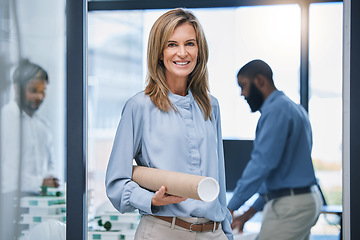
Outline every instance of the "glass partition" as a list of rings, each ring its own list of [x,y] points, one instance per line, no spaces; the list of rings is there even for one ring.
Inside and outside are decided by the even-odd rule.
[[[343,7],[342,3],[337,3],[325,4],[310,4],[309,39],[309,87],[310,91],[309,108],[309,114],[313,132],[313,150],[312,154],[314,165],[318,179],[328,205],[342,205],[342,96],[342,53],[343,45],[342,38],[343,26],[342,21]],[[329,232],[337,233],[340,222],[338,217],[327,216],[326,221],[335,226]]]
[[[342,4],[338,3],[336,4],[312,4],[310,7],[310,56],[310,90],[309,113],[313,127],[314,141],[313,158],[318,167],[317,175],[325,175],[321,182],[325,189],[333,191],[332,193],[328,192],[329,203],[334,204],[341,204],[341,186],[342,138]],[[326,177],[327,174],[336,174],[331,176]]]
[[[40,0],[21,1],[9,0],[0,0],[0,83],[1,87],[0,104],[1,109],[0,148],[0,179],[1,183],[0,190],[0,239],[52,239],[53,236],[45,235],[49,229],[57,229],[56,233],[58,238],[65,239],[66,204],[65,199],[65,82],[65,1],[59,0],[52,1]]]
[[[167,10],[160,10],[102,11],[88,12],[88,99],[89,121],[88,136],[88,183],[90,199],[89,204],[89,239],[94,239],[101,236],[107,230],[130,230],[130,236],[136,227],[138,219],[132,215],[121,215],[112,206],[106,196],[104,183],[106,169],[112,146],[117,126],[121,117],[121,112],[126,100],[136,93],[144,89],[147,71],[146,66],[146,53],[148,36],[150,29],[157,18]],[[300,8],[296,5],[282,5],[284,6],[228,8],[192,9],[202,24],[209,44],[210,56],[208,65],[209,73],[210,91],[219,100],[222,117],[223,137],[229,139],[254,139],[255,129],[259,113],[252,114],[245,100],[240,97],[240,90],[237,84],[236,75],[241,66],[253,59],[258,58],[265,60],[273,67],[275,84],[296,102],[300,103],[299,84],[300,46]],[[128,219],[127,225],[120,224],[124,219]]]

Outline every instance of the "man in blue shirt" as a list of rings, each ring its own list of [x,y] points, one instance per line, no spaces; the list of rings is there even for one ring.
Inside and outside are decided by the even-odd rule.
[[[307,113],[302,106],[296,104],[282,92],[277,90],[274,84],[272,71],[268,64],[261,60],[253,60],[242,67],[237,76],[242,96],[244,96],[253,112],[260,111],[261,115],[258,122],[251,158],[238,182],[228,206],[232,214],[258,191],[260,195],[251,208],[243,214],[235,218],[232,227],[241,231],[245,222],[249,220],[258,211],[263,210],[263,221],[258,239],[274,239],[279,240],[284,239],[309,239],[310,229],[316,222],[321,211],[322,199],[315,186],[316,182],[311,156],[312,142],[312,132]]]

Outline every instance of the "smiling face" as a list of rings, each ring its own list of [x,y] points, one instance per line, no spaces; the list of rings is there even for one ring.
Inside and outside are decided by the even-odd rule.
[[[183,23],[175,28],[174,32],[169,39],[163,51],[163,54],[160,60],[162,60],[164,64],[165,68],[165,74],[167,82],[168,82],[170,86],[172,82],[182,81],[186,82],[190,73],[193,71],[197,63],[198,53],[198,48],[196,38],[196,33],[194,27],[189,23]]]
[[[29,115],[32,116],[39,108],[43,101],[45,97],[45,94],[47,82],[44,80],[37,78],[30,80],[24,89],[22,102],[21,106],[24,111]]]

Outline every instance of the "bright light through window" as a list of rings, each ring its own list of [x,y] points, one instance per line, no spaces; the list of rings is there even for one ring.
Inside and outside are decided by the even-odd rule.
[[[333,3],[329,4],[310,4],[310,11],[309,55],[310,65],[310,72],[309,76],[310,88],[309,115],[313,130],[313,150],[312,155],[314,164],[316,169],[316,173],[328,202],[328,204],[342,204],[342,118],[342,13],[342,3]]]
[[[274,81],[279,90],[283,90],[295,102],[300,103],[299,86],[300,44],[300,9],[298,5],[285,5],[281,6],[271,6],[210,9],[192,9],[202,25],[209,45],[210,56],[208,64],[210,87],[210,91],[219,101],[221,110],[223,137],[227,139],[254,139],[256,124],[260,113],[251,113],[247,102],[240,95],[240,89],[237,84],[236,75],[241,66],[254,59],[261,59],[267,62],[272,68],[274,72]],[[153,23],[165,10],[151,10],[144,13],[144,43],[146,43],[148,34]]]

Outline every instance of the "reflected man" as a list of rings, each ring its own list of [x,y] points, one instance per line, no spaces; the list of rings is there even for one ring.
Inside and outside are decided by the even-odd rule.
[[[20,214],[24,213],[24,209],[18,207],[16,200],[24,196],[35,195],[40,195],[40,186],[59,187],[58,179],[54,177],[55,173],[52,139],[48,122],[37,112],[45,97],[46,87],[49,81],[47,72],[39,66],[23,59],[14,72],[13,79],[15,94],[15,98],[2,108],[1,113],[1,223],[0,239],[17,239],[21,231],[25,229],[24,225],[15,223],[20,219]]]
[[[245,203],[257,191],[260,195],[251,208],[242,215],[234,218],[232,228],[238,228],[241,232],[245,223],[258,211],[263,210],[263,221],[258,239],[280,240],[297,239],[301,240],[309,238],[311,228],[316,222],[321,211],[322,199],[315,186],[316,182],[311,156],[312,144],[312,132],[307,113],[303,107],[294,103],[281,91],[277,90],[274,84],[272,71],[269,65],[261,60],[253,60],[242,67],[238,73],[237,78],[241,91],[241,95],[244,96],[250,107],[252,112],[260,111],[261,115],[258,121],[251,158],[244,171],[242,177],[238,181],[232,198],[227,206],[232,213]]]
[[[49,81],[47,72],[39,66],[27,60],[23,60],[16,69],[13,76],[13,80],[15,92],[15,100],[11,101],[3,108],[1,113],[2,133],[2,161],[3,171],[2,192],[10,192],[17,189],[17,179],[19,168],[19,160],[21,156],[21,192],[34,193],[39,193],[40,186],[59,187],[58,179],[54,177],[54,161],[52,140],[49,123],[37,112],[45,97],[46,87]]]

